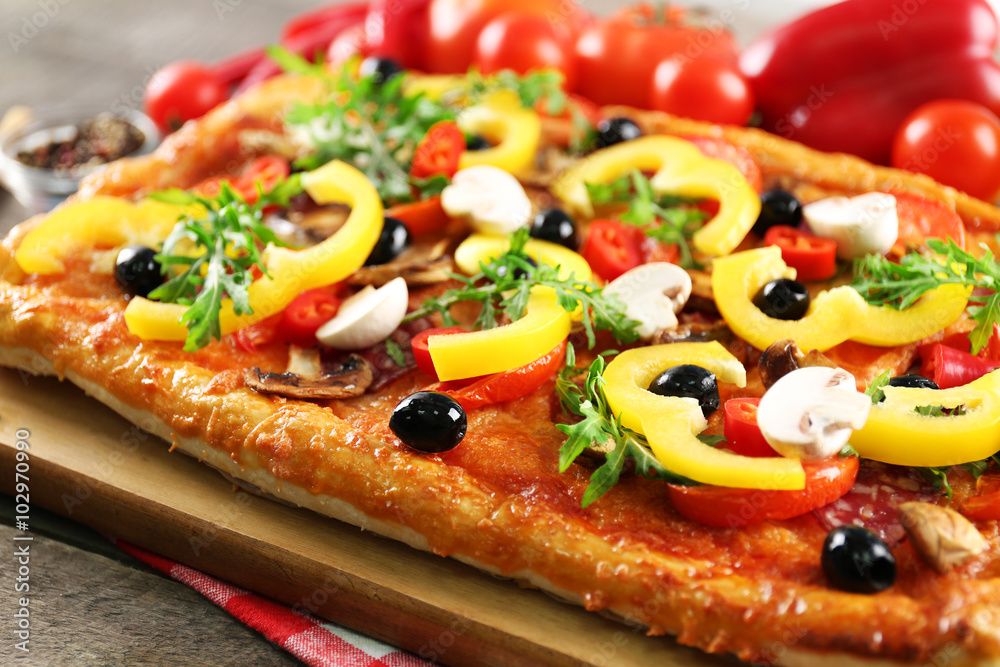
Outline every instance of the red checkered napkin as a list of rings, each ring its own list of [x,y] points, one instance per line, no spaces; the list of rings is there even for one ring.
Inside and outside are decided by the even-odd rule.
[[[366,636],[293,610],[289,607],[257,595],[251,592],[125,542],[109,537],[118,548],[146,564],[195,590],[240,621],[307,664],[319,667],[428,667],[432,664],[413,655]]]

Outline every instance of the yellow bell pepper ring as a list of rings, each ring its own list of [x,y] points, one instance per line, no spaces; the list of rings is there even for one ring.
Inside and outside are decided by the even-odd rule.
[[[984,459],[1000,451],[1000,372],[992,372],[966,385],[942,390],[884,386],[885,400],[874,406],[864,427],[852,435],[850,443],[862,457],[897,465],[927,467],[950,466]],[[942,406],[949,409],[964,405],[964,414],[932,416],[919,414],[915,409],[922,406]]]
[[[635,170],[656,172],[649,182],[655,193],[719,200],[719,210],[716,216],[695,233],[692,240],[698,251],[711,256],[722,256],[730,253],[741,243],[758,218],[761,206],[759,196],[740,171],[730,163],[705,156],[694,144],[680,138],[659,135],[643,137],[602,149],[565,171],[553,186],[553,192],[571,211],[587,219],[595,215],[585,184],[609,183]]]
[[[549,288],[533,287],[530,293],[524,317],[510,324],[492,329],[461,334],[429,336],[427,343],[433,364],[440,380],[445,381],[501,372],[525,365],[549,353],[568,336],[571,324],[570,315],[559,305],[556,293]]]
[[[939,331],[956,320],[965,310],[971,289],[958,285],[944,285],[928,292],[914,305],[903,310],[867,304],[858,292],[847,285],[821,292],[813,298],[804,317],[798,320],[780,320],[766,315],[751,302],[759,289],[769,282],[781,278],[795,278],[796,271],[785,264],[776,245],[738,253],[713,261],[712,288],[717,307],[732,331],[761,351],[777,340],[793,339],[801,349],[824,351],[848,339],[876,346],[890,347],[918,341]]]
[[[589,282],[592,278],[592,271],[588,262],[579,254],[559,244],[537,239],[531,239],[526,243],[525,252],[535,261],[559,268],[559,278],[564,281],[572,275],[581,282]],[[509,248],[509,242],[506,237],[501,237],[484,234],[474,233],[467,237],[456,249],[454,256],[456,266],[467,275],[473,275],[479,272],[480,263],[485,263],[501,254]]]
[[[263,254],[263,261],[270,274],[254,282],[248,289],[252,314],[236,315],[230,300],[224,300],[220,314],[220,326],[224,335],[259,321],[279,312],[303,291],[339,282],[361,267],[378,240],[383,222],[383,207],[377,191],[359,170],[341,161],[334,161],[302,176],[302,184],[307,193],[320,204],[343,203],[352,207],[348,219],[339,230],[323,242],[304,250],[294,250],[269,246]],[[181,341],[186,339],[188,331],[180,319],[188,308],[184,305],[161,303],[138,297],[131,301],[125,311],[125,322],[132,333],[144,339]]]
[[[671,471],[702,483],[730,487],[775,490],[796,490],[805,488],[805,474],[799,461],[781,457],[755,458],[738,455],[703,443],[695,437],[708,425],[698,401],[694,398],[661,396],[648,391],[648,386],[664,370],[680,364],[692,364],[705,368],[722,380],[744,386],[746,379],[744,366],[718,342],[707,343],[677,343],[630,349],[620,354],[610,362],[604,372],[605,392],[609,405],[625,427],[644,434],[656,458]]]
[[[182,214],[196,215],[204,210],[199,206],[183,207],[147,199],[137,203],[115,197],[100,195],[85,201],[69,203],[52,212],[44,221],[25,236],[14,256],[18,264],[26,273],[53,274],[64,272],[65,268],[62,260],[76,250],[101,246],[142,245],[155,246],[168,235]]]
[[[464,151],[459,158],[459,170],[478,165],[493,165],[517,176],[529,171],[534,162],[541,136],[541,121],[535,111],[523,107],[517,94],[512,91],[499,91],[477,105],[465,109],[457,118],[458,125],[466,133],[483,135],[498,143],[493,147],[478,151]]]

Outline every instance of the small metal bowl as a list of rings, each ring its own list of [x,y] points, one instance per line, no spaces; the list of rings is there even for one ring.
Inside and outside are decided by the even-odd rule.
[[[51,210],[68,196],[76,192],[83,177],[107,165],[84,165],[60,171],[28,165],[18,160],[18,152],[36,146],[73,137],[78,124],[109,110],[95,106],[78,105],[57,107],[32,111],[32,121],[0,137],[0,178],[19,202],[33,214]],[[128,109],[112,114],[127,121],[144,135],[144,140],[140,147],[130,153],[129,157],[148,154],[160,143],[160,136],[155,124],[144,114],[135,110]]]

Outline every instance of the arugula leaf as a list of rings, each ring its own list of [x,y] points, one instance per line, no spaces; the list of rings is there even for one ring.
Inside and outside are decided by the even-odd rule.
[[[881,256],[869,255],[855,261],[853,286],[869,304],[905,309],[929,291],[945,284],[956,284],[978,288],[970,297],[968,310],[977,324],[969,335],[973,354],[978,354],[992,334],[994,324],[1000,321],[1000,265],[996,261],[992,252],[985,244],[980,244],[984,254],[978,258],[956,245],[953,240],[927,239],[927,245],[937,256],[930,257],[915,253],[906,254],[897,264]]]
[[[510,248],[487,264],[480,264],[480,272],[470,277],[450,274],[463,285],[445,292],[424,302],[422,306],[407,315],[403,322],[412,321],[436,312],[441,315],[445,327],[457,324],[449,311],[454,304],[468,301],[481,303],[482,309],[474,325],[478,331],[498,327],[497,316],[502,313],[514,321],[524,316],[532,287],[540,286],[550,288],[556,293],[559,304],[568,312],[582,311],[582,322],[590,348],[596,344],[595,330],[609,330],[618,341],[628,343],[639,338],[635,328],[639,324],[625,315],[625,304],[616,296],[604,293],[602,288],[591,282],[579,281],[573,273],[567,278],[559,278],[559,268],[544,264],[536,265],[530,261],[524,249],[530,237],[528,227],[521,227],[509,236]]]
[[[316,152],[296,162],[296,166],[309,170],[335,159],[344,160],[359,168],[376,187],[384,203],[390,204],[414,201],[414,188],[424,197],[439,193],[448,182],[444,178],[412,179],[409,174],[411,162],[417,145],[435,123],[456,118],[456,111],[420,93],[408,94],[402,89],[405,77],[399,76],[380,82],[374,75],[357,79],[352,76],[349,65],[345,65],[331,80],[333,95],[319,104],[296,104],[286,117],[286,124],[294,127],[316,146]],[[284,58],[283,62],[298,71],[304,66],[293,59]],[[331,76],[323,69],[323,76]]]
[[[879,404],[885,397],[883,388],[888,385],[891,378],[891,371],[888,368],[876,377],[875,377],[866,389],[864,394],[870,397],[873,404]]]
[[[593,205],[628,203],[628,210],[619,217],[621,221],[641,228],[647,236],[665,244],[676,244],[680,252],[680,265],[685,268],[700,268],[700,264],[693,257],[690,246],[690,240],[709,215],[694,206],[701,200],[671,195],[656,195],[649,180],[636,169],[609,184],[585,184]]]
[[[406,360],[402,349],[399,344],[390,338],[385,339],[385,348],[388,355],[398,367],[402,368],[406,366]]]
[[[296,176],[276,185],[268,194],[261,192],[257,202],[249,204],[223,180],[219,194],[211,199],[175,188],[150,194],[150,198],[164,202],[183,205],[200,204],[206,212],[203,217],[181,216],[156,258],[170,278],[148,295],[150,299],[189,306],[180,320],[189,328],[184,351],[194,351],[221,337],[220,313],[223,300],[229,297],[237,314],[252,314],[247,288],[253,281],[253,268],[257,267],[267,275],[266,267],[262,265],[261,249],[269,244],[285,245],[262,221],[262,210],[269,205],[286,206],[289,198],[302,191],[300,179]]]
[[[606,460],[593,474],[581,502],[582,507],[588,506],[617,484],[627,458],[634,459],[637,474],[648,478],[676,484],[693,485],[693,481],[669,471],[655,458],[643,435],[622,426],[620,419],[613,415],[605,395],[603,374],[606,367],[606,356],[615,355],[617,351],[609,351],[597,356],[588,368],[582,388],[572,379],[581,372],[575,366],[575,356],[568,347],[566,365],[557,378],[556,390],[564,411],[583,418],[574,424],[557,424],[557,428],[566,434],[567,438],[560,450],[559,466],[560,472],[565,472],[576,458],[594,444],[607,451]]]
[[[489,76],[482,75],[478,69],[472,68],[467,74],[468,86],[464,93],[466,105],[476,104],[498,90],[512,90],[519,96],[522,106],[534,109],[538,103],[544,101],[544,112],[554,116],[564,113],[568,103],[568,97],[565,91],[565,78],[561,71],[550,68],[537,69],[523,75],[507,68]]]
[[[325,65],[322,59],[315,63],[313,63],[299,55],[279,45],[270,45],[265,48],[266,55],[272,60],[285,72],[296,74],[326,77],[328,73]]]

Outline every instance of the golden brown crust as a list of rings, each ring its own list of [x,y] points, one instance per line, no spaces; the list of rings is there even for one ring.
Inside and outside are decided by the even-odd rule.
[[[983,664],[1000,656],[1000,541],[995,522],[981,525],[990,549],[948,575],[934,575],[905,544],[895,549],[901,573],[896,587],[878,596],[851,595],[829,589],[818,570],[819,548],[825,533],[812,517],[733,530],[709,529],[685,522],[672,511],[659,484],[639,478],[627,480],[585,511],[578,504],[590,472],[577,468],[558,474],[555,454],[562,437],[550,421],[551,386],[506,406],[483,409],[470,415],[469,436],[461,448],[440,456],[421,456],[403,447],[387,428],[388,415],[398,400],[422,384],[418,375],[400,379],[380,394],[323,405],[260,395],[232,380],[250,360],[225,340],[195,355],[183,355],[176,344],[138,341],[122,322],[123,300],[98,281],[83,286],[30,280],[14,266],[12,254],[31,221],[14,232],[0,248],[0,363],[39,373],[64,375],[147,429],[175,440],[181,449],[271,494],[428,550],[527,581],[579,601],[590,610],[607,610],[655,633],[676,634],[680,642],[715,652],[732,652],[747,661],[811,664],[816,657],[889,660],[893,664],[920,663],[946,654],[951,665]],[[268,123],[302,81],[285,78],[269,83],[185,129],[149,158],[118,164],[85,185],[81,198],[104,192],[123,196],[167,185],[186,185],[242,156],[221,134],[259,122]],[[767,139],[755,131],[720,128],[659,118],[668,130],[684,134],[721,133],[756,153],[766,149]],[[870,180],[893,177],[849,159],[841,171],[822,176],[822,186],[834,190],[865,189]],[[798,158],[822,166],[829,157],[779,143],[774,158],[763,164],[766,174],[786,173]],[[959,205],[978,211],[972,201]]]

